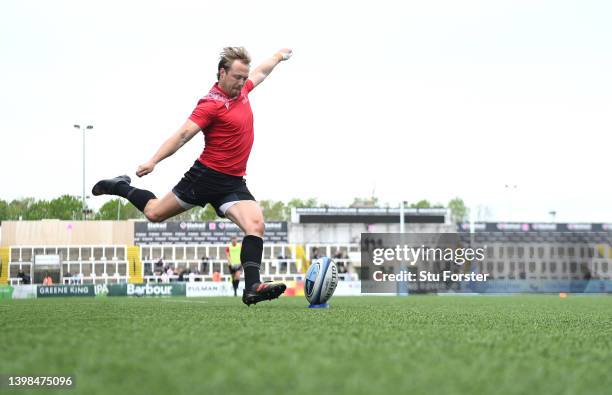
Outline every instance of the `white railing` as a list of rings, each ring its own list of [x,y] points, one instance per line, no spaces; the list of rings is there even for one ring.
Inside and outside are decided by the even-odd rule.
[[[147,275],[143,276],[146,283],[166,283],[178,281],[179,277],[178,275],[168,275],[164,274],[160,275],[153,274],[155,275]],[[184,276],[184,282],[207,281],[213,281],[212,276],[191,273]],[[229,275],[225,275],[220,277],[222,281],[229,281],[231,276]]]
[[[140,245],[141,261],[155,261],[162,259],[165,261],[201,261],[205,258],[212,260],[222,260],[226,258],[226,252],[227,244],[151,244]],[[295,245],[291,244],[265,244],[263,251],[263,259],[273,259],[281,256],[295,260]]]
[[[108,276],[114,276],[119,273],[119,275],[127,276],[129,272],[128,267],[128,262],[124,260],[107,260],[104,259],[100,260],[92,260],[76,261],[66,260],[61,263],[68,273],[72,273],[70,268],[76,266],[79,274],[90,276],[93,274],[96,276],[102,276],[106,274]],[[83,270],[83,265],[91,265],[91,270],[89,273]],[[108,265],[114,266],[111,270],[112,274],[108,274]],[[97,271],[95,266],[102,266],[102,270],[98,270],[99,274],[95,274]]]
[[[82,276],[82,275],[71,277],[63,277],[63,284],[71,285],[72,284],[76,284],[80,285],[85,284],[93,284],[100,283],[109,284],[118,283],[128,283],[128,275],[120,275],[117,273],[111,276],[106,276],[104,275],[98,276],[93,273],[89,276]]]
[[[294,281],[303,280],[304,274],[276,275],[265,275],[261,274],[261,281]],[[179,276],[175,275],[145,275],[143,280],[147,283],[169,283],[178,281]],[[213,282],[215,281],[213,277],[208,275],[197,275],[192,273],[183,277],[184,282],[194,282],[198,281],[205,282]],[[221,275],[217,282],[231,281],[232,275]]]
[[[302,262],[295,259],[263,259],[261,267],[261,274],[268,276],[273,275],[278,276],[282,275],[289,276],[293,276],[302,274]],[[201,261],[187,260],[163,261],[163,267],[172,267],[174,271],[180,268],[187,268],[191,269],[194,265],[199,270],[203,264],[207,266],[205,272],[200,273],[211,277],[216,270],[222,276],[229,273],[229,266],[227,260],[216,259],[202,262]],[[163,268],[155,265],[158,263],[153,261],[143,261],[143,267],[149,270],[153,274]]]
[[[338,277],[340,281],[359,281],[359,277],[357,273],[341,273],[343,274],[338,274]]]

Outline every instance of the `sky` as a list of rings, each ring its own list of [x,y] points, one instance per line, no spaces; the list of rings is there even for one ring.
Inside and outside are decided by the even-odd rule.
[[[85,137],[87,193],[97,180],[128,173],[136,186],[163,195],[175,185],[204,148],[201,133],[145,177],[138,179],[134,173],[186,119],[199,99],[215,82],[219,50],[228,45],[246,46],[256,65],[284,47],[292,48],[295,56],[279,65],[266,81],[249,94],[255,118],[255,142],[245,178],[252,193],[259,199],[317,198],[321,202],[345,207],[356,197],[376,196],[381,203],[396,207],[401,200],[446,203],[455,196],[463,198],[477,220],[522,221],[550,221],[553,209],[559,222],[612,222],[612,184],[608,177],[612,116],[612,1],[519,0],[477,1],[229,1],[85,1],[3,0],[0,4],[0,196],[4,200],[30,196],[49,199],[64,194],[82,195],[82,133],[72,127],[76,124],[95,126]],[[88,204],[98,209],[108,198],[91,197]]]

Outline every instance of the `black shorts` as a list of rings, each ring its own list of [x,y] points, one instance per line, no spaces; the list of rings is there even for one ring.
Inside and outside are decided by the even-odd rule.
[[[230,274],[235,274],[237,272],[242,270],[242,265],[240,264],[232,265],[230,264],[229,266]]]
[[[240,176],[234,176],[225,174],[212,169],[204,165],[197,159],[194,164],[188,171],[180,181],[172,190],[178,200],[180,205],[187,209],[197,206],[205,207],[207,203],[212,205],[220,217],[225,217],[224,213],[233,201],[250,200],[256,201],[248,189],[244,178]]]

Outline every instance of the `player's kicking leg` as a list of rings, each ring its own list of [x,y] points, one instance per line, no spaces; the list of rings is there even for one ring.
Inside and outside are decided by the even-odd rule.
[[[273,282],[261,282],[260,277],[260,270],[263,252],[264,221],[262,212],[257,202],[250,200],[241,200],[232,205],[224,214],[243,230],[245,236],[242,241],[241,256],[241,262],[245,278],[245,287],[242,298],[243,302],[249,306],[264,300],[271,300],[279,297],[286,289],[286,285],[281,283]]]
[[[112,179],[102,180],[95,184],[92,190],[93,196],[106,195],[113,195],[123,197],[127,199],[144,214],[149,221],[154,222],[160,222],[165,220],[187,210],[193,206],[179,200],[173,192],[166,194],[163,198],[159,199],[150,191],[136,188],[130,185],[131,180],[129,176],[124,175]]]

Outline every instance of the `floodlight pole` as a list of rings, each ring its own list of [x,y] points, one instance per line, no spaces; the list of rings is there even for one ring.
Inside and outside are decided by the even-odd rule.
[[[85,130],[92,130],[94,126],[90,125],[84,126],[83,128],[78,124],[74,124],[74,128],[82,131],[82,219],[85,220],[86,218],[86,205],[85,184],[86,186],[85,179],[85,157],[86,159],[85,150]]]

